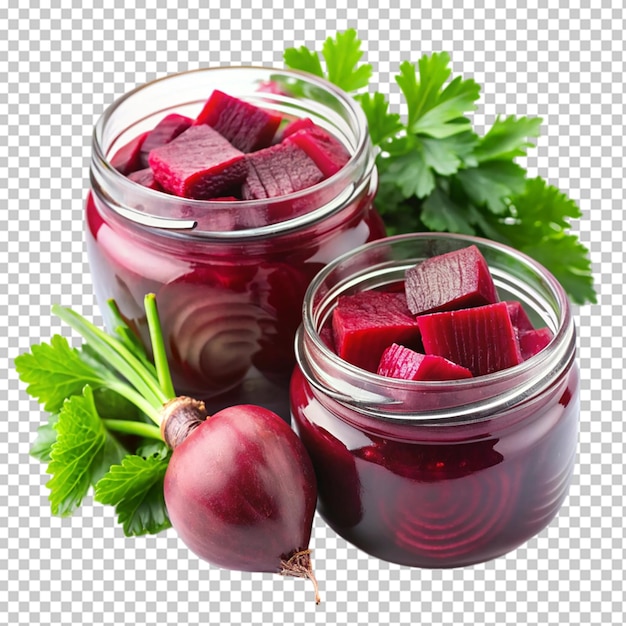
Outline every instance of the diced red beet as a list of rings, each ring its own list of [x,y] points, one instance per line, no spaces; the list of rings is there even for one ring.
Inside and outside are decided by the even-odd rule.
[[[143,169],[149,166],[148,156],[151,150],[168,143],[174,139],[191,126],[194,121],[190,118],[176,113],[172,113],[163,118],[148,134],[140,148],[140,158]]]
[[[155,180],[152,168],[148,167],[143,169],[132,172],[128,174],[128,178],[133,181],[143,186],[156,190],[162,191],[163,189],[159,183]]]
[[[551,330],[546,327],[535,329],[527,330],[519,334],[519,341],[520,349],[523,360],[525,360],[536,354],[548,345],[553,336]]]
[[[378,375],[407,380],[452,380],[472,377],[470,370],[448,360],[441,356],[421,354],[403,346],[394,343],[383,352],[377,371]]]
[[[338,356],[356,366],[370,371],[375,372],[385,349],[394,342],[413,347],[419,347],[419,329],[416,321],[408,309],[404,294],[375,291],[367,291],[340,297],[333,312],[332,321],[334,340]]]
[[[469,369],[475,377],[495,372],[516,365],[522,361],[522,357],[516,331],[511,322],[506,301],[472,308],[426,314],[417,318],[425,353],[442,356]]]
[[[281,121],[282,117],[277,113],[266,110],[216,89],[211,95],[195,120],[194,124],[207,124],[216,130],[242,152],[252,152],[269,146]]]
[[[415,315],[486,305],[497,302],[498,297],[492,277],[484,257],[475,245],[464,248],[430,258],[407,270],[405,274],[405,287],[408,306]]]
[[[331,176],[341,169],[350,159],[350,155],[344,145],[337,139],[332,136],[319,126],[314,125],[313,127],[301,129],[291,133],[284,140],[284,141],[293,143],[302,149],[311,158],[326,177]]]
[[[315,127],[314,123],[311,119],[307,117],[297,118],[291,121],[286,125],[282,131],[281,135],[281,139],[284,139],[290,135],[298,131],[308,129]]]
[[[146,131],[133,139],[120,148],[110,160],[111,165],[121,173],[127,175],[134,171],[141,169],[144,167],[141,163],[141,148],[150,131]]]
[[[533,325],[522,305],[519,301],[515,300],[506,301],[512,324],[520,333],[534,329]]]
[[[280,143],[273,146],[245,155],[249,168],[247,177],[242,187],[242,199],[259,199],[276,197],[292,193],[311,186],[323,180],[324,175],[306,153],[294,144]]]
[[[246,178],[248,167],[244,154],[233,146],[213,128],[207,125],[193,125],[172,141],[151,151],[148,159],[156,180],[168,191],[178,196],[197,199],[206,199],[228,194]]]

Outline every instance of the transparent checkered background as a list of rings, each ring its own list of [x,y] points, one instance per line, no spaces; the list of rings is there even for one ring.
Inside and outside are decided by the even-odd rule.
[[[460,0],[413,3],[390,0],[388,10],[349,0],[339,4],[302,1],[296,3],[233,1],[181,8],[161,2],[130,3],[98,0],[93,8],[78,8],[84,3],[54,1],[52,9],[10,0],[0,11],[0,300],[0,358],[4,381],[0,391],[0,623],[13,626],[44,624],[418,624],[615,624],[624,625],[624,473],[623,351],[624,347],[624,47],[625,13],[611,0],[518,2],[469,3]],[[75,517],[60,520],[49,515],[44,467],[27,454],[42,413],[26,396],[13,371],[12,358],[34,343],[66,330],[48,313],[52,302],[62,302],[99,322],[82,236],[82,204],[87,184],[91,128],[104,107],[130,88],[164,74],[204,65],[235,64],[282,64],[282,51],[288,46],[319,46],[327,35],[351,26],[357,28],[380,89],[390,90],[394,104],[400,101],[392,78],[400,62],[434,50],[450,51],[454,73],[474,77],[484,88],[476,125],[486,125],[498,114],[543,116],[543,136],[526,165],[578,199],[584,217],[573,226],[591,250],[599,303],[577,309],[582,380],[582,411],[578,466],[569,497],[558,518],[544,532],[508,556],[477,567],[444,571],[411,569],[381,562],[353,549],[316,519],[312,544],[324,603],[315,608],[307,583],[270,575],[240,574],[211,567],[192,556],[171,531],[153,538],[125,539],[110,510],[89,501]]]

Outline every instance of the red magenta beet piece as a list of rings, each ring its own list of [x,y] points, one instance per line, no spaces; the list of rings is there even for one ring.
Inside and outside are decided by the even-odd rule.
[[[511,321],[513,325],[520,333],[534,329],[533,325],[522,305],[519,301],[515,300],[506,301]]]
[[[416,321],[409,311],[403,294],[374,291],[367,291],[350,295],[340,296],[333,312],[332,321],[334,340],[338,356],[356,366],[376,373],[382,354],[387,347],[393,343],[415,346],[419,343],[419,329]]]
[[[120,148],[110,160],[111,165],[122,174],[127,175],[134,171],[144,168],[141,162],[141,148],[150,131],[146,131],[133,139]]]
[[[287,142],[293,143],[299,147],[311,158],[326,177],[331,176],[341,169],[350,159],[350,155],[342,143],[332,136],[319,126],[314,125],[313,127],[301,129],[289,134],[285,140]]]
[[[553,336],[551,330],[546,327],[536,329],[528,330],[519,333],[519,342],[522,359],[525,360],[536,354],[549,344]]]
[[[194,123],[199,124],[207,124],[215,129],[233,144],[237,148],[243,152],[250,152],[269,146],[282,119],[279,114],[266,110],[215,89],[209,98]]]
[[[417,323],[419,327],[425,353],[438,355],[469,369],[475,377],[498,371],[516,365],[522,361],[517,334],[509,315],[507,305],[504,301],[478,307],[433,313],[417,317]]]
[[[233,146],[215,130],[207,125],[192,126],[172,141],[151,151],[149,157],[150,166],[153,170],[155,179],[168,191],[181,197],[204,199],[226,195],[246,178],[248,169],[244,154]]]
[[[290,135],[298,131],[308,129],[315,127],[314,123],[311,119],[307,117],[297,118],[289,122],[283,129],[281,134],[281,138],[284,139]]]
[[[131,180],[143,186],[156,190],[162,190],[161,185],[155,180],[152,168],[148,167],[146,168],[129,173],[127,177]]]
[[[172,113],[163,118],[148,134],[140,148],[140,158],[143,168],[148,167],[149,163],[148,158],[151,150],[168,143],[174,139],[191,126],[194,121],[190,118],[176,113]]]
[[[260,199],[276,197],[292,193],[311,186],[321,181],[325,177],[308,155],[294,144],[281,143],[246,155],[246,160],[248,164],[248,175],[242,186],[242,199]]]
[[[383,352],[377,371],[378,375],[407,380],[452,380],[472,377],[471,372],[466,368],[458,365],[440,356],[421,354],[403,346],[394,343]]]
[[[480,306],[497,302],[498,298],[493,280],[484,257],[475,245],[430,258],[407,270],[405,277],[405,287],[408,307],[416,315],[427,313]]]

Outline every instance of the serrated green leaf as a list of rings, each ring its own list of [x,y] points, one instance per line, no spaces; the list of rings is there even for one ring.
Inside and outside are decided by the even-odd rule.
[[[522,247],[521,250],[536,260],[549,270],[561,284],[569,296],[575,304],[596,303],[596,297],[589,253],[585,246],[580,243],[575,235],[559,233]]]
[[[509,116],[505,118],[497,118],[492,126],[476,147],[474,155],[479,162],[496,159],[512,160],[518,157],[526,156],[528,148],[535,145],[528,139],[532,137],[538,137],[540,132],[541,118],[534,118]]]
[[[469,220],[470,216],[466,207],[460,205],[447,195],[441,188],[437,187],[433,191],[423,203],[422,207],[421,218],[422,222],[433,232],[445,232],[460,233],[474,235],[475,231]]]
[[[445,176],[449,176],[457,172],[462,165],[474,164],[473,151],[477,139],[474,133],[467,132],[441,139],[437,139],[425,137],[420,138],[419,142],[423,150],[425,163],[438,174]]]
[[[484,162],[475,167],[460,170],[456,175],[472,203],[480,207],[485,206],[488,210],[497,215],[507,212],[511,198],[524,191],[526,183],[526,172],[522,167],[511,161],[499,160]]]
[[[65,399],[71,396],[81,394],[83,388],[87,384],[97,387],[104,384],[104,379],[101,371],[97,370],[83,358],[81,352],[71,347],[65,337],[58,335],[54,335],[49,343],[43,343],[31,346],[30,351],[15,358],[15,366],[21,380],[27,384],[26,392],[39,401],[47,412],[54,413],[59,411]]]
[[[65,516],[70,514],[80,506],[91,485],[99,480],[103,472],[103,467],[118,463],[126,453],[120,445],[109,435],[96,411],[92,390],[88,385],[84,387],[82,395],[74,395],[65,401],[59,413],[55,428],[57,432],[57,438],[50,451],[50,460],[47,471],[52,477],[47,484],[52,512],[57,515]]]
[[[389,112],[389,103],[382,93],[378,92],[372,94],[367,93],[356,96],[366,116],[370,136],[371,140],[374,145],[381,145],[385,139],[392,137],[403,129],[403,125],[399,114]]]
[[[388,163],[380,175],[380,179],[383,184],[393,184],[399,188],[404,198],[408,198],[412,196],[423,198],[429,195],[435,187],[435,177],[432,171],[426,163],[424,153],[420,149],[416,149],[403,155],[398,156]]]
[[[372,68],[369,64],[357,66],[363,54],[361,50],[361,42],[358,38],[355,29],[349,29],[342,33],[337,33],[335,37],[328,37],[323,44],[322,54],[326,63],[328,80],[348,92],[355,91],[367,86],[372,74]]]
[[[132,536],[157,533],[171,526],[167,513],[163,492],[163,482],[168,463],[168,457],[163,458],[157,454],[146,458],[134,455],[124,457],[121,463],[110,468],[110,471],[97,483],[95,491],[95,500],[101,503],[115,506],[118,522],[123,525],[125,536]]]
[[[58,414],[51,414],[47,422],[40,425],[37,430],[37,435],[30,448],[30,455],[39,460],[46,463],[50,461],[50,455],[52,447],[56,441],[57,437],[57,432],[55,426],[58,419]]]
[[[458,76],[445,87],[443,87],[451,72],[448,66],[450,58],[448,54],[443,52],[423,56],[418,63],[419,79],[414,65],[407,61],[402,63],[396,79],[405,97],[408,109],[408,117],[407,128],[408,132],[442,138],[471,130],[471,122],[464,115],[476,108],[475,103],[479,96],[480,88],[472,79],[464,80]]]
[[[305,45],[298,48],[289,48],[284,51],[283,58],[286,66],[292,69],[307,72],[319,77],[323,77],[324,73],[322,69],[320,59],[316,51],[310,51]]]

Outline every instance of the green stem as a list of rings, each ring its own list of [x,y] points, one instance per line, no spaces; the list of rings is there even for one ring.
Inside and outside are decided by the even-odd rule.
[[[135,435],[163,441],[160,430],[157,426],[141,422],[124,420],[108,419],[101,419],[104,425],[109,430],[131,435]]]
[[[77,313],[69,309],[64,308],[58,305],[53,305],[52,312],[81,334],[84,338],[122,376],[127,379],[144,398],[155,408],[160,408],[169,398],[161,391],[158,382],[137,357],[131,352],[118,340],[99,329]]]
[[[159,410],[132,387],[122,381],[112,380],[107,380],[107,387],[116,392],[125,398],[151,419],[155,423],[157,427],[160,426],[161,418],[161,414]]]
[[[167,358],[164,342],[162,328],[160,323],[155,293],[148,293],[144,299],[144,304],[150,336],[154,361],[161,390],[169,399],[176,397],[176,393],[173,384]]]

